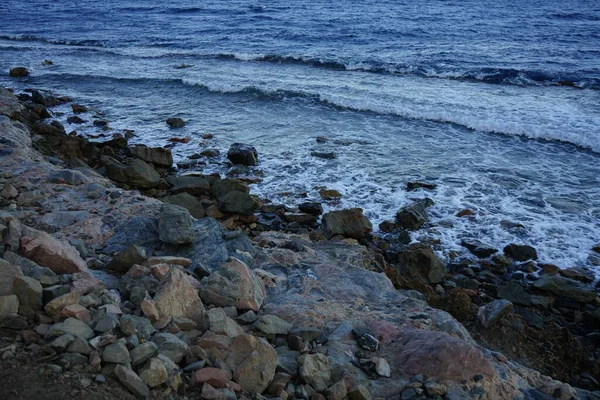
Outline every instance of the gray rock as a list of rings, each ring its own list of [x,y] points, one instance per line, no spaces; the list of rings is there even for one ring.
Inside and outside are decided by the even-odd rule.
[[[119,326],[119,320],[117,315],[113,314],[106,314],[98,319],[92,324],[94,331],[101,333],[107,332]]]
[[[185,126],[185,121],[181,118],[175,117],[171,117],[166,120],[166,124],[170,126],[168,127],[175,128],[181,128]]]
[[[527,293],[521,285],[515,282],[511,282],[498,288],[498,297],[509,301],[515,304],[519,304],[527,306],[531,305],[531,295]]]
[[[18,266],[0,259],[0,296],[4,296],[14,294],[14,281],[17,276],[23,275],[20,268]]]
[[[276,349],[277,353],[278,361],[277,371],[286,373],[295,376],[298,374],[298,364],[297,359],[301,354],[297,351],[289,350],[285,345]]]
[[[21,77],[25,77],[29,75],[30,73],[28,69],[24,67],[15,67],[10,69],[9,74],[10,77],[20,78]]]
[[[260,331],[266,334],[277,335],[287,335],[293,329],[293,324],[290,323],[274,315],[262,315],[255,323],[254,327]]]
[[[166,178],[168,184],[172,185],[169,191],[173,194],[183,193],[187,193],[191,195],[199,195],[208,194],[210,191],[210,183],[207,177],[193,176],[174,176]]]
[[[5,296],[0,296],[0,316],[5,316],[11,314],[17,314],[19,309],[19,300],[17,295],[7,295]]]
[[[152,166],[141,160],[137,159],[129,159],[123,164],[113,159],[104,156],[107,176],[114,181],[127,184],[138,188],[145,189],[156,187],[160,181],[160,175],[156,172]]]
[[[260,203],[252,196],[246,193],[236,191],[232,191],[219,198],[218,205],[219,210],[226,213],[247,214],[252,214],[260,207]]]
[[[574,280],[555,275],[544,275],[533,283],[534,287],[553,294],[557,296],[562,296],[577,302],[584,303],[591,303],[596,299],[597,295],[593,287]]]
[[[595,280],[595,276],[593,272],[589,269],[582,267],[570,267],[572,268],[562,269],[559,271],[560,275],[561,275],[567,278],[579,281],[586,283],[591,283]]]
[[[172,150],[159,147],[154,148],[148,147],[141,145],[131,146],[129,149],[131,153],[134,157],[138,158],[148,163],[152,163],[156,166],[166,168],[172,167],[173,163],[173,159],[171,151]]]
[[[136,334],[139,338],[143,339],[147,339],[151,337],[156,331],[151,322],[146,318],[133,315],[125,314],[120,317],[120,328],[126,335]]]
[[[19,314],[24,316],[29,319],[34,319],[36,312],[42,309],[43,289],[40,283],[36,280],[32,278],[21,276],[17,276],[13,282],[13,289],[19,300]]]
[[[145,250],[141,247],[133,244],[121,251],[114,256],[108,264],[106,268],[119,272],[126,272],[135,264],[143,265],[147,258]]]
[[[155,356],[158,352],[158,347],[153,341],[148,341],[138,346],[130,351],[131,362],[134,367],[140,365],[144,363],[151,358]]]
[[[422,279],[429,283],[434,284],[442,281],[446,274],[446,268],[428,245],[420,243],[411,244],[407,249],[401,251],[398,255],[398,266],[403,274],[416,278]]]
[[[61,104],[60,100],[53,96],[51,92],[44,90],[32,90],[31,94],[33,103],[40,104],[46,107],[52,107]]]
[[[192,219],[188,210],[182,207],[170,204],[164,204],[161,209],[160,215],[158,221],[158,230],[160,240],[166,243],[178,245],[194,243],[194,231],[192,227]]]
[[[486,258],[498,252],[498,250],[485,244],[479,240],[475,239],[464,239],[461,241],[461,245],[469,250],[471,253],[480,258]]]
[[[63,322],[52,325],[48,334],[49,338],[56,337],[60,336],[64,334],[70,334],[76,337],[80,338],[84,340],[89,340],[95,335],[93,330],[85,323],[77,319],[70,317]]]
[[[477,316],[481,324],[484,328],[488,328],[496,324],[500,318],[506,315],[514,312],[513,305],[510,301],[506,300],[495,300],[485,305],[480,307]]]
[[[246,144],[238,143],[233,143],[227,153],[227,158],[234,164],[253,166],[258,165],[258,155],[256,149],[252,146]]]
[[[205,217],[205,211],[202,202],[195,197],[187,193],[183,192],[178,194],[167,196],[163,199],[167,202],[184,208],[188,210],[191,216],[197,219]]]
[[[224,179],[219,179],[212,183],[210,191],[211,195],[216,198],[219,198],[233,191],[249,194],[250,190],[247,184],[238,179],[226,178]]]
[[[162,361],[158,358],[152,358],[146,362],[146,363],[140,370],[140,377],[144,383],[150,387],[154,387],[158,386],[162,384],[166,381],[168,377],[168,373],[166,368]]]
[[[433,200],[426,198],[417,200],[410,204],[401,208],[396,215],[396,221],[399,226],[405,229],[414,230],[421,228],[426,223],[429,221],[426,209],[427,208],[433,205]]]
[[[132,362],[127,348],[123,342],[118,341],[105,347],[102,356],[102,360],[105,362],[121,364],[126,364]]]
[[[56,351],[57,353],[61,353],[65,351],[70,344],[75,340],[75,336],[74,336],[70,334],[65,334],[58,337],[51,342],[48,346],[52,349]]]
[[[104,244],[104,252],[107,254],[123,251],[132,245],[136,245],[147,250],[154,248],[154,246],[160,243],[158,236],[158,224],[156,219],[143,217],[134,217],[131,219],[116,227],[114,235]]]
[[[65,169],[66,170],[61,170],[51,173],[48,177],[48,181],[52,183],[74,185],[80,185],[84,183],[88,182],[88,178],[82,173],[78,171]]]
[[[139,398],[147,398],[150,393],[149,389],[147,386],[135,372],[127,368],[120,365],[117,365],[114,370],[114,374],[125,387],[134,395]]]
[[[0,328],[5,328],[9,329],[22,330],[27,328],[27,319],[21,315],[15,314],[8,314],[0,317]]]
[[[88,342],[80,338],[74,338],[74,339],[70,344],[66,350],[68,352],[76,353],[85,355],[89,355],[93,349],[89,344]]]
[[[86,185],[85,184],[84,191],[86,195],[89,199],[99,199],[105,196],[107,189],[103,186],[97,183],[90,183]]]
[[[176,336],[172,334],[166,333],[158,333],[152,337],[152,341],[158,345],[159,354],[164,355],[175,363],[179,363],[185,355],[189,347],[188,345]]]

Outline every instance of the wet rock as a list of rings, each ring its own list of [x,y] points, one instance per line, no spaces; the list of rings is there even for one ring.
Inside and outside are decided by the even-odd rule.
[[[87,121],[76,115],[72,116],[69,116],[67,119],[67,123],[72,124],[79,124],[86,123]]]
[[[191,195],[197,195],[208,194],[210,190],[210,183],[205,177],[195,176],[178,176],[176,177],[168,177],[166,182],[173,186],[169,190],[171,194],[176,194],[185,192]]]
[[[55,324],[51,327],[48,333],[47,337],[55,337],[60,336],[64,334],[70,334],[74,336],[84,340],[88,340],[95,336],[94,331],[85,323],[77,319],[73,318],[67,318],[64,322]]]
[[[76,114],[84,113],[88,112],[88,108],[84,106],[79,104],[74,103],[72,104],[71,105],[72,111]]]
[[[23,77],[29,76],[30,73],[28,69],[24,67],[15,67],[10,69],[9,74],[10,77],[18,78]]]
[[[156,187],[160,181],[160,176],[151,165],[139,159],[129,159],[124,162],[126,163],[121,163],[109,157],[103,157],[105,164],[107,176],[114,181],[126,184],[143,189],[148,189]]]
[[[403,207],[396,213],[396,221],[399,226],[405,229],[414,230],[421,228],[426,223],[429,221],[426,209],[427,208],[433,205],[433,200],[426,198],[425,199],[415,200],[413,203]]]
[[[130,152],[133,156],[158,167],[168,168],[172,167],[173,163],[173,159],[172,154],[170,149],[166,149],[161,147],[148,147],[141,145],[129,147]]]
[[[538,257],[535,248],[527,245],[509,244],[504,249],[504,254],[509,257],[516,261],[520,261],[537,260]]]
[[[216,198],[220,198],[225,195],[233,191],[249,194],[250,190],[247,184],[237,179],[226,178],[224,179],[220,179],[215,181],[211,186],[210,192],[212,196]]]
[[[403,250],[398,253],[397,267],[402,274],[423,280],[429,283],[433,284],[441,282],[445,276],[446,272],[446,268],[429,246],[421,243],[410,244],[408,248]]]
[[[321,152],[313,151],[309,154],[314,157],[324,159],[334,159],[337,157],[335,153],[333,152]]]
[[[87,272],[87,266],[84,260],[80,256],[77,250],[72,246],[56,239],[47,233],[42,231],[38,231],[31,228],[26,228],[23,233],[24,235],[20,241],[20,247],[19,254],[41,265],[49,268],[57,274],[70,274],[80,272]]]
[[[154,298],[154,302],[160,316],[169,318],[184,317],[195,321],[200,324],[203,320],[204,306],[196,290],[190,283],[183,271],[174,266],[161,281]]]
[[[570,268],[559,270],[559,274],[567,278],[579,281],[586,283],[590,283],[594,281],[595,277],[594,273],[590,270],[586,268],[582,267],[574,267]]]
[[[256,149],[252,146],[246,144],[238,143],[233,143],[227,153],[227,158],[234,164],[253,166],[258,165],[258,155]]]
[[[341,198],[342,198],[342,194],[338,191],[333,189],[321,189],[319,192],[321,198],[325,200],[337,200]]]
[[[372,230],[372,225],[368,218],[363,215],[362,209],[358,208],[349,209],[329,212],[323,215],[323,222],[326,228],[334,235],[341,235],[357,239],[359,239],[369,234]]]
[[[555,275],[544,275],[533,283],[534,287],[553,294],[557,296],[561,296],[580,303],[591,303],[597,298],[596,291],[592,287],[574,280]]]
[[[192,243],[194,239],[194,232],[192,228],[192,219],[189,212],[185,208],[169,204],[164,204],[161,208],[160,214],[158,220],[158,228],[159,238],[162,242],[179,245]]]
[[[266,294],[264,283],[248,268],[246,264],[236,258],[232,257],[221,267],[202,282],[200,293],[204,302],[221,307],[234,306],[238,309],[258,311],[265,300]]]
[[[43,90],[32,90],[31,94],[33,103],[40,104],[46,107],[52,107],[61,104],[61,101],[53,95],[51,92]]]
[[[168,374],[167,370],[165,366],[161,360],[157,358],[152,358],[139,370],[139,376],[143,382],[147,385],[152,388],[160,385],[164,383],[168,378]]]
[[[220,211],[225,213],[246,214],[252,214],[260,207],[260,203],[251,195],[237,191],[232,191],[219,198],[218,207]]]
[[[469,250],[471,253],[480,258],[486,258],[498,252],[498,250],[492,247],[486,245],[480,241],[476,239],[464,239],[461,241],[461,245]]]
[[[103,361],[105,362],[121,364],[126,364],[131,362],[130,356],[126,346],[123,342],[119,341],[105,347],[102,356]]]
[[[438,185],[421,182],[416,182],[418,181],[412,182],[410,180],[407,184],[406,190],[409,191],[414,191],[420,189],[430,190],[434,190],[437,186]]]
[[[133,244],[116,254],[107,265],[108,269],[118,272],[127,272],[134,265],[139,264],[143,264],[147,260],[145,249],[134,244]]]
[[[331,380],[331,374],[328,360],[326,356],[320,353],[308,354],[303,355],[298,358],[299,374],[302,379],[317,391],[323,391],[327,389]]]
[[[315,202],[305,202],[298,205],[298,208],[301,212],[317,216],[322,214],[323,212],[323,208],[321,203]]]
[[[202,156],[210,158],[214,158],[219,156],[220,155],[220,151],[217,149],[206,149],[200,152],[201,157]]]
[[[170,126],[168,127],[175,128],[181,128],[185,126],[185,121],[181,118],[175,117],[171,117],[166,120],[166,124]]]
[[[256,322],[254,326],[256,329],[266,334],[275,335],[286,335],[292,330],[293,326],[292,324],[274,315],[262,315]]]
[[[130,369],[120,365],[117,365],[114,370],[114,374],[125,387],[133,394],[139,398],[146,398],[151,394],[148,387],[135,372]]]
[[[514,312],[513,305],[510,301],[506,300],[495,300],[485,305],[480,307],[477,316],[481,324],[485,328],[489,328],[496,324],[499,320],[501,318],[506,315]]]
[[[166,202],[182,207],[188,210],[192,217],[197,218],[203,218],[205,215],[205,211],[202,202],[195,197],[185,192],[174,195],[171,195],[164,198]]]
[[[22,276],[18,276],[14,279],[13,286],[13,290],[19,301],[19,314],[31,320],[35,317],[37,311],[41,310],[43,297],[43,289],[40,283],[36,280],[32,278]]]
[[[516,304],[520,304],[526,306],[531,305],[531,295],[527,293],[521,285],[515,282],[511,282],[498,288],[498,297],[509,301]]]

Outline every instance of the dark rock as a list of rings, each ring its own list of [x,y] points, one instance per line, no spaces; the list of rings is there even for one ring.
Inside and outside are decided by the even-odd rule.
[[[84,106],[74,103],[72,105],[71,103],[72,110],[75,114],[84,113],[88,112],[88,108]]]
[[[137,159],[128,159],[124,165],[109,157],[103,157],[106,164],[106,172],[108,177],[113,180],[118,182],[127,184],[144,189],[156,187],[160,181],[160,175],[156,172],[152,166],[141,160]]]
[[[181,128],[185,126],[185,123],[183,119],[182,118],[172,117],[166,120],[167,125],[168,125],[172,128]]]
[[[205,217],[205,211],[202,202],[195,197],[187,193],[183,192],[175,195],[171,195],[164,198],[166,202],[182,207],[188,210],[192,217],[197,219]]]
[[[357,239],[359,239],[369,234],[372,230],[372,225],[366,216],[364,216],[361,208],[353,208],[342,210],[329,212],[323,215],[323,225],[334,235],[340,235]]]
[[[200,152],[200,155],[205,157],[212,158],[218,157],[220,155],[220,151],[217,149],[207,149]]]
[[[504,254],[509,257],[516,261],[537,260],[538,257],[535,248],[527,245],[509,244],[504,249]]]
[[[298,205],[298,208],[301,212],[314,215],[321,215],[323,212],[323,208],[321,203],[315,202],[306,202]]]
[[[184,192],[193,195],[197,195],[208,194],[210,190],[210,184],[209,180],[205,177],[193,176],[178,176],[176,177],[171,177],[167,178],[167,182],[172,186],[169,190],[171,194],[176,194]]]
[[[290,212],[283,215],[284,219],[288,222],[294,222],[301,225],[316,225],[318,217],[316,215],[305,213],[292,213]]]
[[[446,268],[429,246],[421,243],[415,243],[398,253],[398,259],[397,264],[402,274],[421,279],[433,284],[441,282],[446,274]]]
[[[143,265],[147,258],[145,250],[141,247],[134,244],[125,249],[121,251],[114,256],[108,264],[106,268],[119,272],[126,272],[135,264]]]
[[[564,297],[580,303],[591,303],[596,299],[597,295],[595,289],[589,286],[574,280],[555,275],[544,275],[533,283],[534,287],[544,291],[549,292],[555,295]]]
[[[247,184],[237,179],[226,178],[216,180],[211,184],[210,192],[212,196],[218,199],[227,194],[234,191],[249,194],[250,190]]]
[[[237,164],[252,166],[258,165],[258,155],[256,149],[252,146],[240,143],[233,143],[227,153],[227,157],[232,163]]]
[[[151,394],[148,387],[135,372],[130,369],[120,365],[117,365],[114,370],[114,374],[125,387],[134,395],[139,398],[146,398]]]
[[[28,69],[24,67],[13,67],[15,68],[11,68],[9,74],[10,77],[24,77],[29,76],[30,73]]]
[[[431,190],[435,189],[438,185],[419,182],[413,182],[409,181],[408,183],[407,181],[407,186],[406,190],[409,191],[413,191],[422,188],[422,189]]]
[[[135,217],[116,227],[114,235],[104,244],[104,252],[108,254],[125,250],[130,246],[134,244],[138,245],[142,248],[147,249],[151,249],[155,245],[160,243],[158,236],[158,224],[156,219],[143,217]]]
[[[160,215],[158,219],[158,228],[159,238],[162,242],[179,245],[192,243],[194,239],[194,232],[192,226],[192,219],[188,210],[182,207],[170,204],[164,204],[161,208]]]
[[[525,291],[521,285],[515,282],[511,282],[498,288],[498,296],[503,299],[507,300],[513,303],[522,305],[527,306],[531,305],[531,296]]]
[[[313,151],[312,153],[311,151],[311,156],[318,158],[327,159],[334,159],[336,158],[336,154],[333,152],[319,152]]]
[[[399,226],[405,229],[415,230],[421,228],[424,224],[428,222],[428,217],[426,209],[427,208],[433,205],[433,200],[426,198],[425,199],[415,200],[413,203],[403,207],[396,213],[396,221]]]
[[[101,127],[104,128],[108,127],[108,121],[104,120],[103,120],[98,119],[93,121],[93,125],[97,127]]]
[[[226,194],[219,199],[218,206],[219,210],[226,213],[247,214],[252,214],[260,207],[260,203],[252,196],[246,193],[235,191],[233,191]]]
[[[69,124],[81,124],[87,122],[87,121],[76,115],[72,116],[68,116],[67,121]]]
[[[377,351],[379,347],[379,341],[375,337],[371,331],[365,328],[358,329],[353,329],[352,331],[353,335],[357,341],[357,344],[362,348],[371,351]]]
[[[469,250],[471,253],[480,258],[486,258],[498,252],[498,250],[492,247],[486,245],[480,241],[476,239],[464,239],[461,241],[461,245]]]
[[[330,140],[326,137],[320,136],[316,138],[316,142],[319,143],[326,143]]]
[[[133,156],[142,160],[148,163],[151,163],[159,167],[170,168],[173,164],[173,159],[172,154],[170,149],[166,149],[161,147],[155,147],[153,148],[140,145],[136,146],[133,146],[129,148],[130,151]]]
[[[488,328],[492,326],[497,323],[499,319],[506,315],[514,312],[513,305],[510,301],[506,300],[493,300],[493,301],[479,308],[477,316],[481,324],[484,328]]]
[[[32,97],[32,101],[35,103],[40,104],[46,107],[52,107],[61,104],[61,101],[50,93],[51,92],[40,90],[33,90],[31,93]]]
[[[74,170],[62,169],[64,170],[59,170],[52,173],[48,176],[48,181],[52,183],[63,184],[76,185],[80,185],[88,181],[87,177],[82,173],[78,171]]]
[[[559,270],[560,275],[564,276],[564,277],[572,279],[586,283],[591,283],[595,280],[595,276],[593,272],[587,268],[581,267],[574,267],[570,268],[564,269]]]

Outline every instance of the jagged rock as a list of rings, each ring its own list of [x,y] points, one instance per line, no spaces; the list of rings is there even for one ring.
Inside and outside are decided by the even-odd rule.
[[[185,121],[181,118],[175,117],[171,117],[166,120],[166,124],[170,126],[168,127],[175,128],[181,128],[185,126]]]
[[[437,186],[436,184],[432,184],[421,182],[414,182],[408,181],[407,184],[406,190],[409,191],[413,191],[421,188],[423,189],[430,190],[434,190]]]
[[[50,329],[47,335],[49,337],[56,337],[65,334],[70,334],[76,337],[80,338],[84,340],[88,340],[95,336],[94,331],[85,323],[77,319],[73,318],[68,318],[63,322],[54,324]]]
[[[480,258],[486,258],[498,252],[498,250],[492,247],[486,245],[479,240],[475,239],[464,239],[461,241],[461,245],[469,250],[471,253]]]
[[[329,212],[323,215],[323,222],[326,228],[334,235],[340,235],[349,237],[359,239],[369,234],[372,230],[372,225],[368,218],[363,215],[362,209],[358,208],[349,209]]]
[[[488,328],[492,326],[501,318],[505,315],[509,314],[514,312],[513,305],[510,301],[506,300],[495,300],[485,305],[480,307],[477,316],[481,324],[484,328]]]
[[[119,320],[120,324],[120,328],[124,333],[129,335],[133,334],[137,334],[138,337],[142,339],[148,339],[156,330],[148,319],[141,317],[133,315],[128,315],[126,314],[121,316]]]
[[[147,342],[143,343],[136,347],[132,350],[130,352],[131,363],[134,367],[142,364],[149,360],[150,358],[155,356],[158,352],[158,346],[152,340]]]
[[[232,257],[220,268],[202,281],[200,293],[203,300],[207,303],[221,307],[234,306],[238,309],[258,311],[265,300],[266,294],[264,283],[248,268],[246,264],[236,258]]]
[[[17,330],[23,330],[27,328],[27,319],[21,315],[15,314],[8,314],[4,316],[0,316],[0,328],[12,329]]]
[[[218,199],[227,194],[234,191],[249,194],[250,190],[247,184],[243,182],[238,179],[224,178],[226,179],[220,179],[211,184],[210,192],[212,196]]]
[[[61,101],[50,92],[43,90],[32,90],[31,94],[33,103],[40,104],[46,107],[52,107],[61,104]]]
[[[161,209],[158,221],[158,230],[160,240],[166,243],[179,245],[192,243],[194,239],[194,231],[192,227],[192,219],[187,209],[174,205],[168,204],[164,204]]]
[[[105,347],[102,356],[102,361],[107,362],[121,364],[126,364],[132,361],[126,346],[123,342],[119,341]]]
[[[36,280],[32,278],[21,276],[17,276],[13,282],[13,288],[14,294],[19,298],[19,314],[31,320],[35,317],[37,311],[41,310],[43,303],[43,289],[40,283]]]
[[[161,281],[154,298],[154,302],[160,316],[169,318],[180,317],[188,318],[199,323],[203,321],[204,306],[196,290],[189,282],[184,272],[174,266]]]
[[[71,105],[72,110],[75,114],[84,113],[88,112],[88,108],[82,105],[81,105],[74,103]]]
[[[321,189],[319,192],[320,197],[325,200],[338,200],[343,197],[341,193],[338,191],[334,189]]]
[[[119,320],[117,315],[113,314],[106,314],[95,321],[92,325],[94,331],[101,333],[105,333],[109,331],[114,329],[119,326]]]
[[[19,301],[18,296],[13,294],[13,295],[0,296],[0,316],[5,316],[11,314],[17,314],[19,309]]]
[[[209,327],[210,331],[216,334],[223,335],[230,337],[234,337],[244,332],[239,325],[233,320],[227,316],[222,308],[211,308],[207,313],[209,323]]]
[[[120,365],[117,365],[114,369],[114,374],[125,387],[133,394],[139,398],[147,398],[150,394],[149,388],[147,386],[135,372],[130,369]]]
[[[88,271],[86,263],[80,256],[77,250],[72,246],[56,239],[47,233],[30,228],[23,229],[24,236],[20,239],[20,254],[42,266],[47,267],[58,274],[69,274]]]
[[[427,208],[433,205],[433,200],[426,198],[424,199],[417,200],[410,204],[401,208],[396,215],[396,221],[399,226],[405,229],[414,230],[421,228],[423,225],[429,221],[426,209]]]
[[[202,202],[195,197],[187,193],[183,192],[178,194],[167,196],[163,199],[168,203],[183,207],[188,210],[192,217],[197,218],[203,218],[205,215],[205,211]]]
[[[29,75],[30,73],[28,69],[24,67],[15,67],[10,69],[9,74],[10,77],[17,77],[15,78],[25,77]]]
[[[65,334],[58,337],[51,342],[48,346],[49,347],[54,350],[58,353],[63,353],[71,343],[75,340],[75,336],[74,336],[70,334]]]
[[[323,214],[323,208],[321,203],[315,202],[305,202],[298,205],[298,208],[301,212],[313,215],[318,215],[316,216]]]
[[[166,149],[161,147],[157,147],[153,148],[140,145],[129,147],[131,154],[135,157],[159,167],[170,168],[173,164],[173,159],[172,154],[170,149]]]
[[[233,143],[227,153],[227,158],[234,164],[238,164],[242,165],[253,166],[258,165],[258,155],[256,149],[252,146],[245,144],[237,143]]]
[[[75,292],[71,292],[55,298],[47,303],[44,307],[44,309],[51,317],[56,318],[64,307],[71,305],[77,304],[80,298],[79,293]]]
[[[160,385],[164,383],[168,378],[168,373],[166,368],[162,361],[158,358],[151,358],[140,370],[139,376],[145,384],[151,387],[155,387]]]
[[[159,354],[164,355],[175,363],[179,363],[185,355],[186,351],[188,350],[189,346],[175,335],[167,333],[158,333],[152,337],[152,341],[157,344]]]
[[[129,159],[123,164],[109,157],[102,157],[105,163],[107,176],[114,181],[126,184],[143,189],[149,189],[157,186],[160,181],[160,176],[154,169],[154,168],[145,162],[139,159]]]
[[[11,119],[15,120],[20,118],[22,113],[25,111],[25,107],[21,104],[18,98],[12,93],[6,89],[0,86],[0,116],[5,116]],[[25,139],[29,141],[29,146],[31,143],[30,135],[26,135]],[[8,120],[5,122],[10,123]]]
[[[446,268],[428,245],[420,243],[416,243],[411,245],[406,249],[401,251],[398,255],[398,260],[397,265],[402,273],[412,277],[422,279],[429,283],[433,284],[441,282],[445,276],[446,272]]]
[[[577,302],[584,303],[591,303],[596,299],[597,295],[593,287],[574,280],[555,275],[544,275],[533,283],[534,287],[544,291],[549,292],[557,296],[562,296]]]
[[[169,191],[173,194],[183,193],[187,193],[191,195],[199,195],[208,194],[210,191],[210,184],[209,180],[205,177],[197,176],[177,176],[173,177],[169,177],[165,180],[172,186]]]
[[[108,269],[118,272],[127,272],[133,265],[138,264],[144,264],[147,259],[145,249],[134,244],[132,244],[124,250],[120,251],[119,253],[115,254],[111,260],[107,265]]]
[[[81,354],[88,355],[93,351],[93,349],[89,344],[88,342],[80,338],[74,338],[74,339],[71,343],[66,350],[68,352]]]
[[[538,256],[537,255],[536,249],[532,247],[527,245],[510,244],[505,247],[503,251],[506,256],[511,258],[516,261],[537,260]]]
[[[197,371],[192,374],[192,386],[196,387],[200,386],[205,383],[210,385],[215,388],[226,388],[227,382],[230,378],[227,372],[221,369],[215,368],[204,368]]]
[[[320,353],[308,354],[303,355],[298,358],[299,374],[302,379],[317,391],[323,391],[327,389],[331,380],[331,373],[328,360],[326,356]]]
[[[260,207],[260,203],[252,196],[246,193],[236,191],[232,191],[219,198],[218,205],[219,210],[226,213],[247,214],[252,214]]]
[[[260,331],[266,334],[277,335],[287,335],[293,329],[293,324],[290,323],[274,315],[262,315],[255,323],[254,327]]]
[[[447,389],[446,386],[438,382],[437,382],[429,380],[424,383],[424,385],[425,389],[428,396],[442,396],[446,393]]]

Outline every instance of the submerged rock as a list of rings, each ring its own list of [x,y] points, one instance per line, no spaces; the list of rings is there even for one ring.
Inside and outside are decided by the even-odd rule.
[[[24,67],[15,67],[10,69],[9,74],[10,77],[25,77],[29,75],[30,73],[28,69]]]
[[[166,124],[170,126],[168,127],[175,128],[181,128],[185,126],[185,121],[181,118],[175,117],[171,117],[166,120]]]

